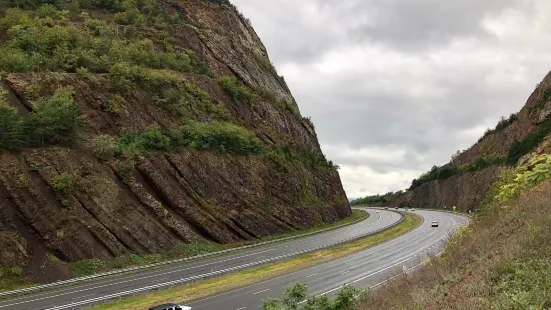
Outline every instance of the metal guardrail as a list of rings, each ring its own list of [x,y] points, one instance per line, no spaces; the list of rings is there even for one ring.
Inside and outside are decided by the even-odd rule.
[[[150,264],[146,265],[115,270],[103,273],[60,281],[48,284],[40,285],[27,288],[9,291],[0,293],[0,297],[15,295],[37,291],[45,289],[77,283],[100,278],[143,270],[194,260],[242,250],[261,246],[284,241],[301,238],[348,226],[358,223],[366,219],[366,217],[353,222],[332,227],[309,233],[261,242],[245,246],[233,248],[215,252],[203,254],[185,258]],[[356,210],[361,208],[352,208]]]
[[[136,295],[157,289],[161,289],[178,285],[195,280],[201,280],[228,273],[257,266],[300,255],[310,253],[315,251],[364,238],[371,235],[377,234],[402,223],[405,219],[405,213],[388,210],[400,214],[400,220],[391,224],[374,231],[353,237],[348,238],[328,244],[307,249],[262,260],[224,269],[203,274],[184,278],[164,283],[157,284],[136,289],[103,296],[59,306],[52,307],[45,310],[78,309],[74,307],[85,306],[90,306],[109,301],[116,298],[120,298],[131,295],[135,296]]]

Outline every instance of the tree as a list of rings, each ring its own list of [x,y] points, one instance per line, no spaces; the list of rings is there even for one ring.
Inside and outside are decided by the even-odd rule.
[[[315,295],[307,299],[307,288],[306,284],[296,283],[287,287],[286,291],[284,294],[283,298],[272,298],[268,299],[263,302],[263,309],[266,310],[351,310],[355,309],[361,297],[362,291],[349,285],[344,285],[338,293],[335,299],[331,300],[327,295],[317,296]]]
[[[454,163],[455,163],[458,158],[458,156],[462,153],[458,150],[457,149],[456,153],[453,154],[451,158],[451,162]]]
[[[2,100],[0,100],[0,151],[6,151],[15,150],[21,147],[25,144],[25,140],[23,132],[23,120],[21,116],[15,108],[9,106]]]

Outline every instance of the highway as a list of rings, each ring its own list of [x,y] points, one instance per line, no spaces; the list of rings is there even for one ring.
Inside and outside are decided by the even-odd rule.
[[[399,237],[363,251],[346,257],[256,284],[199,300],[187,303],[194,310],[209,309],[244,310],[261,309],[262,300],[272,297],[280,297],[288,285],[297,282],[306,284],[310,295],[327,294],[334,295],[343,284],[348,283],[359,288],[373,288],[385,282],[389,278],[395,276],[403,272],[404,268],[412,270],[429,257],[440,253],[448,235],[461,225],[469,224],[465,217],[443,212],[417,210],[416,212],[424,218],[424,223],[416,229]],[[430,227],[433,220],[439,221],[439,227]]]
[[[24,309],[28,310],[47,309],[55,310],[64,309],[80,309],[92,305],[102,303],[106,300],[135,294],[173,284],[179,285],[235,271],[253,267],[262,264],[283,259],[325,247],[383,229],[399,222],[403,216],[395,212],[381,210],[379,214],[372,210],[368,210],[370,217],[358,223],[341,228],[289,241],[252,248],[230,254],[152,269],[138,273],[126,274],[59,288],[0,300],[0,310],[15,310]],[[201,303],[201,309],[230,309],[225,306],[210,307],[207,303],[218,301],[233,295],[229,294],[224,297],[215,298]],[[249,308],[258,305],[258,301],[249,298],[245,300],[250,302]],[[255,294],[255,298],[265,295]],[[268,293],[275,293],[275,288]],[[238,303],[235,299],[231,304]],[[236,306],[237,309],[244,306]],[[329,283],[325,280],[328,288]]]

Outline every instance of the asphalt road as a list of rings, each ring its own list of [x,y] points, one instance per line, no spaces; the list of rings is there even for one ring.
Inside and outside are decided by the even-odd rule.
[[[310,295],[316,294],[323,294],[334,295],[343,284],[348,283],[359,288],[374,288],[390,278],[403,272],[404,268],[411,269],[417,266],[429,257],[439,254],[449,234],[460,225],[464,225],[468,223],[464,217],[449,213],[418,210],[414,212],[424,217],[424,223],[418,228],[402,236],[353,255],[316,266],[239,289],[234,290],[186,304],[194,310],[210,309],[241,310],[261,309],[262,300],[272,297],[280,297],[288,285],[297,282],[306,283]],[[439,227],[430,227],[433,220],[439,221]]]
[[[108,297],[114,298],[120,295],[131,295],[146,288],[152,288],[156,285],[165,285],[175,281],[179,283],[186,283],[250,267],[267,260],[276,260],[283,259],[301,252],[327,246],[337,242],[379,230],[395,223],[401,219],[401,215],[395,212],[383,211],[377,213],[373,210],[368,210],[371,216],[364,221],[338,229],[290,241],[245,250],[227,255],[159,268],[138,273],[124,275],[41,292],[18,297],[0,300],[0,310],[7,309],[11,310],[64,309],[80,309],[90,305],[99,303]],[[227,307],[211,308],[201,306],[205,309],[227,309]],[[251,300],[252,304],[259,303]],[[261,297],[257,293],[256,297]]]

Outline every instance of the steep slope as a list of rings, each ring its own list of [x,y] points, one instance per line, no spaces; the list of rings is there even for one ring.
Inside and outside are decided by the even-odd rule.
[[[482,211],[473,220],[470,226],[452,237],[442,257],[432,259],[423,267],[411,271],[409,275],[397,278],[389,282],[367,295],[358,309],[549,309],[551,305],[551,296],[549,289],[551,282],[551,207],[549,209],[551,185],[551,155],[546,154],[535,157],[526,164],[507,170],[494,185],[483,205]]]
[[[548,74],[537,87],[519,113],[513,115],[508,119],[503,119],[494,129],[490,130],[476,143],[468,149],[454,156],[451,162],[441,167],[435,167],[430,171],[413,182],[409,190],[395,195],[387,201],[384,205],[392,206],[409,205],[416,208],[439,208],[456,206],[459,211],[473,211],[477,209],[491,186],[497,179],[504,168],[524,162],[530,154],[541,154],[550,150],[549,137],[551,130],[551,74]]]
[[[3,98],[0,104],[0,189],[0,265],[4,267],[21,266],[33,281],[44,282],[70,276],[61,263],[93,258],[107,259],[131,253],[143,254],[169,251],[183,243],[232,243],[336,221],[352,213],[335,166],[322,155],[312,123],[300,115],[297,105],[282,77],[278,76],[270,62],[265,48],[247,20],[228,1],[61,1],[43,5],[42,1],[10,1],[1,1],[3,17],[0,21],[1,61]]]

